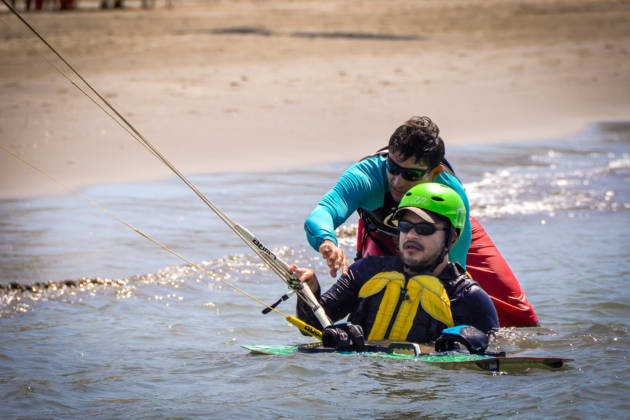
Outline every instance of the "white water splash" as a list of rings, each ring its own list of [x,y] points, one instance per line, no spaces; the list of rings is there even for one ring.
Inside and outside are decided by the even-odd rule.
[[[540,170],[539,165],[533,170],[527,167],[509,168],[485,173],[480,181],[465,184],[470,203],[472,215],[479,218],[488,217],[494,218],[512,215],[544,214],[552,216],[559,211],[589,210],[612,211],[627,209],[630,205],[627,195],[616,190],[621,187],[615,177],[621,176],[627,180],[630,175],[630,156],[626,153],[621,154],[609,153],[593,153],[573,156],[569,160],[566,153],[550,150],[542,154],[532,156],[531,161],[548,164],[548,170]]]

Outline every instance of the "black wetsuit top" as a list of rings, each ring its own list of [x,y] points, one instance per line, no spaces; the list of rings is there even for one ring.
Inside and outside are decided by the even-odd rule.
[[[333,286],[322,296],[318,290],[316,296],[332,322],[338,321],[349,315],[348,321],[363,327],[365,338],[369,337],[373,326],[378,322],[378,312],[383,309],[381,303],[384,299],[385,291],[373,293],[369,296],[360,297],[359,294],[363,287],[369,281],[389,276],[404,278],[406,283],[410,278],[420,275],[431,276],[427,273],[420,273],[410,276],[405,274],[402,260],[396,255],[386,257],[367,257],[356,262],[349,267],[348,275],[341,276]],[[499,327],[497,313],[490,298],[484,290],[467,275],[461,266],[450,262],[437,277],[450,302],[450,312],[454,325],[471,325],[486,333]],[[433,341],[438,337],[443,329],[449,326],[443,318],[439,319],[425,310],[419,304],[414,318],[408,321],[411,326],[405,339],[398,337],[394,339],[423,343]],[[320,329],[320,324],[309,307],[298,299],[297,314],[300,319]],[[400,302],[392,304],[395,308],[391,323],[394,324]],[[392,339],[388,334],[391,330],[391,324],[382,339]],[[408,298],[402,291],[400,301]],[[390,305],[393,302],[390,293]],[[383,279],[381,283],[388,281]]]

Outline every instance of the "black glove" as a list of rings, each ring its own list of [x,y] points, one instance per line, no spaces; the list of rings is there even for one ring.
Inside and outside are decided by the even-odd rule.
[[[365,347],[365,340],[363,334],[362,326],[349,323],[340,323],[328,326],[323,330],[322,337],[322,342],[325,347],[332,347],[338,350],[345,351],[362,351]]]
[[[463,344],[471,354],[484,354],[489,344],[489,338],[487,334],[472,326],[464,325],[460,325],[443,330],[441,335],[437,339],[435,343],[435,350],[439,352],[458,349],[458,344]]]

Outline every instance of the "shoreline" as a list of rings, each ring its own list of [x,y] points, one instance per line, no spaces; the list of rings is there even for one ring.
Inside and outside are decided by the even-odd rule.
[[[124,180],[113,182],[99,182],[73,185],[73,192],[54,184],[54,190],[49,187],[42,193],[32,190],[27,193],[0,194],[0,201],[22,200],[39,198],[74,195],[76,191],[81,195],[83,190],[94,187],[157,182],[171,180],[179,181],[177,175],[169,170],[166,166],[162,164],[166,173],[161,176],[142,178],[131,178],[126,174]],[[547,137],[522,140],[511,140],[480,143],[465,142],[452,144],[451,148],[466,146],[497,144],[516,145],[524,143],[548,141],[549,147],[582,134],[602,124],[615,123],[630,123],[630,120],[603,120],[591,122],[583,126],[581,130],[575,130],[566,135],[555,137]],[[330,160],[317,162],[312,165],[276,168],[264,167],[250,171],[246,170],[242,171],[229,169],[209,172],[182,172],[188,179],[199,176],[206,176],[215,174],[236,173],[250,173],[254,174],[278,171],[287,172],[288,176],[293,170],[315,168],[328,164],[346,163],[351,164],[357,159],[351,158],[334,161]],[[45,177],[39,173],[35,175],[46,181]],[[367,151],[364,155],[370,154]],[[447,144],[447,154],[449,149]],[[182,182],[182,187],[186,186]]]
[[[74,67],[184,174],[244,171],[288,170],[331,162],[356,160],[384,145],[396,127],[413,115],[429,115],[438,125],[447,146],[567,138],[596,122],[630,120],[630,9],[611,0],[527,0],[424,1],[415,4],[400,0],[353,0],[350,9],[332,0],[305,0],[297,4],[288,0],[233,0],[229,2],[179,3],[171,10],[82,11],[78,13],[30,13],[26,16]],[[104,114],[43,60],[45,49],[15,22],[0,27],[0,36],[6,40],[0,47],[0,144],[75,188],[170,178],[171,173]],[[64,192],[4,152],[0,152],[0,198],[57,194]],[[260,27],[284,33],[290,32],[413,35],[417,40],[302,37],[211,33],[212,28]]]

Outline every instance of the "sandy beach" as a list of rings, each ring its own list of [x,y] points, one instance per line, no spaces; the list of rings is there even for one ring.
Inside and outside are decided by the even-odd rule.
[[[328,162],[356,160],[385,144],[395,127],[412,115],[428,115],[438,123],[447,145],[560,138],[583,130],[591,121],[630,120],[630,2],[621,0],[347,0],[226,0],[222,1],[177,2],[168,10],[161,1],[154,10],[143,10],[131,2],[125,10],[97,10],[96,3],[80,2],[77,12],[25,12],[24,17],[149,140],[186,174],[226,171],[282,170]],[[0,144],[73,187],[171,177],[171,173],[68,81],[54,66],[80,84],[27,28],[3,7],[0,17]],[[0,197],[59,193],[62,189],[8,154],[0,151]]]

